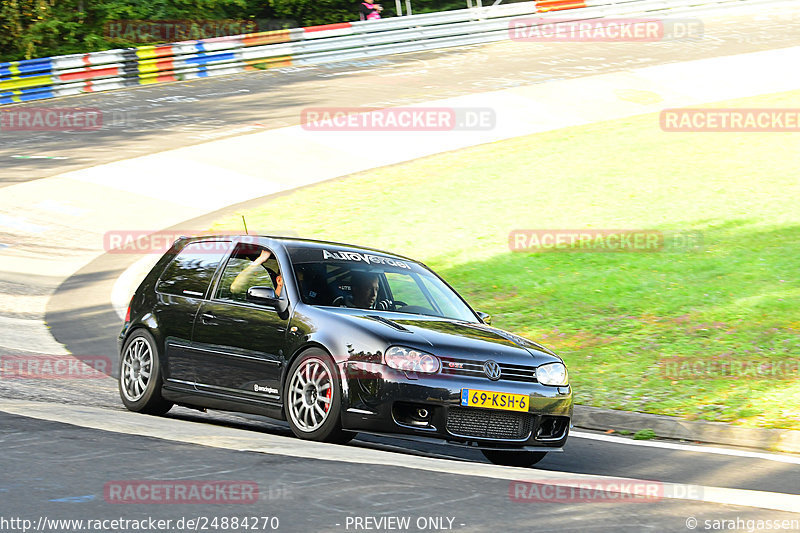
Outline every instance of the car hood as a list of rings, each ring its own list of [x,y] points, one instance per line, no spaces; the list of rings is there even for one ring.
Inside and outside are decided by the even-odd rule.
[[[383,339],[388,344],[398,344],[430,352],[438,356],[478,361],[492,359],[502,362],[537,366],[548,362],[561,361],[555,354],[546,348],[527,339],[485,324],[465,322],[449,319],[380,311],[343,308],[330,308],[325,311],[335,314]]]

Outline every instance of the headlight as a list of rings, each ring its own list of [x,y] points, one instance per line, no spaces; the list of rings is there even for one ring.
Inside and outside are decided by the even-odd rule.
[[[413,349],[399,346],[392,346],[386,350],[384,358],[387,365],[392,368],[404,371],[424,373],[433,373],[438,372],[440,365],[439,359],[431,354]]]
[[[564,364],[560,363],[550,363],[539,366],[536,370],[536,378],[540,384],[552,386],[566,386],[568,383],[568,373]]]

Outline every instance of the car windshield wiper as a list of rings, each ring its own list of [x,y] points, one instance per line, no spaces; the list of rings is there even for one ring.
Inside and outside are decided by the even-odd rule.
[[[377,315],[366,315],[367,318],[383,323],[399,331],[409,332],[411,331],[400,324],[384,317]]]

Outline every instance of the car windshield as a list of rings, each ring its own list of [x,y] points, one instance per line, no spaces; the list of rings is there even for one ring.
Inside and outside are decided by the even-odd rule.
[[[474,322],[479,322],[472,311],[454,291],[426,268],[412,261],[398,259],[376,253],[332,248],[290,247],[288,251],[303,302],[314,306],[333,306],[380,310],[419,315],[425,315]]]

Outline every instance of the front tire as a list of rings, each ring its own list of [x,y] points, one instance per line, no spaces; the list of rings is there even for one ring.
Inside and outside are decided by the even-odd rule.
[[[151,334],[145,330],[141,329],[135,331],[124,344],[120,361],[119,378],[118,382],[120,395],[123,404],[131,411],[155,415],[163,415],[174,405],[161,397],[161,389],[163,384],[160,366],[160,358],[155,340]]]
[[[330,356],[322,350],[312,348],[300,355],[290,367],[284,387],[284,408],[287,420],[294,434],[302,439],[335,443],[346,443],[354,437],[355,433],[344,431],[341,425],[341,403],[342,393],[334,363]]]
[[[547,452],[516,451],[500,450],[489,450],[483,449],[482,453],[488,460],[495,464],[507,466],[524,467],[529,467],[541,461],[546,456]]]

